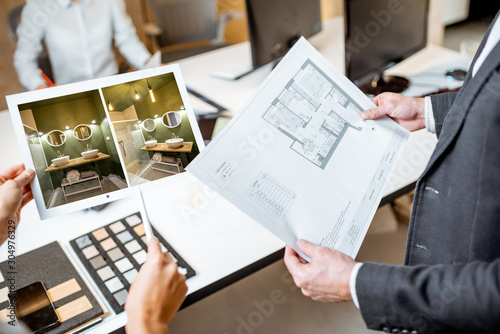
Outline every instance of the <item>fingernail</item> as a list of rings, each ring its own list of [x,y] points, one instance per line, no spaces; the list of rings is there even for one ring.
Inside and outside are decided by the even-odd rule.
[[[28,169],[23,172],[23,173],[28,176],[30,177],[34,175],[35,172],[33,170],[29,169]]]
[[[367,112],[363,112],[362,111],[361,116],[363,119],[367,119],[368,115],[368,113]]]

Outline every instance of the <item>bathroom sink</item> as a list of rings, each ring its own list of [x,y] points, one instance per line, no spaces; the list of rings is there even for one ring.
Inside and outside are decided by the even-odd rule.
[[[91,159],[97,157],[99,150],[97,149],[92,149],[94,150],[84,151],[86,152],[81,152],[82,157],[85,159]]]
[[[173,138],[165,141],[165,142],[169,147],[174,148],[178,148],[182,146],[183,146],[184,139],[182,138]]]
[[[151,148],[156,146],[157,144],[157,140],[150,140],[145,142],[146,147]]]
[[[69,156],[61,156],[63,157],[56,158],[51,160],[54,165],[57,166],[61,166],[67,164],[69,161]]]

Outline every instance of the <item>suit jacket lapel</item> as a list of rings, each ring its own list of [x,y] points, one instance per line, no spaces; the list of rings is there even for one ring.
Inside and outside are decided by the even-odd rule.
[[[481,45],[468,72],[465,82],[450,111],[446,116],[444,124],[446,131],[442,132],[435,150],[424,172],[421,177],[427,173],[446,150],[458,134],[471,105],[477,97],[478,93],[492,73],[500,64],[500,41],[495,47],[486,59],[474,78],[471,77],[472,69],[479,55],[483,49],[492,27],[492,24],[481,44]],[[500,15],[496,15],[498,20]]]
[[[472,70],[476,62],[484,48],[488,38],[491,33],[491,31],[495,22],[500,19],[500,11],[499,11],[489,27],[487,31],[478,48],[478,50],[474,56],[468,72],[465,79],[464,78],[464,83],[462,87],[466,87],[472,78]]]

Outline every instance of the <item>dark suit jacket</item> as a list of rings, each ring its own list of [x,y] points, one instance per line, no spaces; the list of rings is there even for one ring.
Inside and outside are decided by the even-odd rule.
[[[417,183],[408,235],[405,262],[405,266],[365,263],[357,275],[356,288],[362,315],[369,328],[397,333],[480,332],[500,333],[500,42],[490,54],[473,79],[470,71],[459,93],[435,95],[431,98],[439,141],[427,167]],[[489,30],[478,52],[479,56],[489,34]]]

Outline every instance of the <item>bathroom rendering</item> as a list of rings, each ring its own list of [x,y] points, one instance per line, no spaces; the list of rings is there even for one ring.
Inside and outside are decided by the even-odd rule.
[[[19,105],[19,110],[30,152],[34,162],[37,177],[42,190],[46,208],[51,208],[88,198],[94,196],[111,192],[128,187],[116,145],[113,139],[111,128],[109,122],[99,90],[88,91]]]
[[[173,73],[169,73],[137,80],[102,88],[103,94],[111,123],[119,148],[119,153],[122,159],[128,182],[133,186],[178,174],[184,172],[186,167],[199,153],[199,148],[196,142],[194,133]]]

